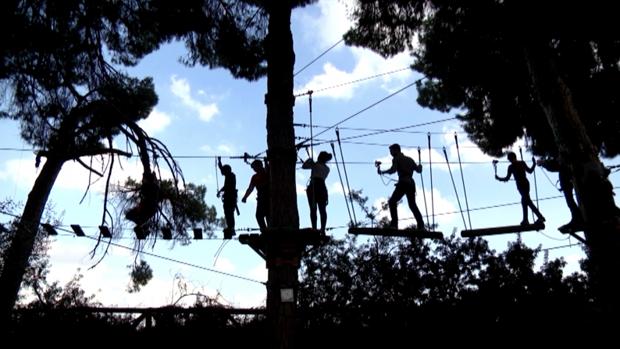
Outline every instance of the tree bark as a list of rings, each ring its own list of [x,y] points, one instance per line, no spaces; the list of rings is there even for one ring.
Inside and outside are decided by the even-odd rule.
[[[267,131],[268,157],[270,168],[270,184],[271,216],[267,252],[268,281],[267,288],[267,310],[272,329],[272,342],[269,347],[278,348],[295,348],[296,294],[298,287],[298,255],[302,251],[296,251],[291,255],[283,252],[282,241],[292,238],[284,234],[298,234],[299,224],[295,178],[296,153],[293,122],[293,108],[294,104],[293,87],[293,72],[295,59],[291,26],[292,4],[288,1],[267,1],[267,9],[269,13],[269,24],[266,50],[268,66],[267,75],[267,93],[265,97],[267,108]],[[292,291],[292,297],[281,298],[283,294],[290,296]]]
[[[292,34],[290,27],[291,5],[286,2],[273,1],[269,9],[269,33],[267,39],[267,59],[268,63],[267,84],[267,93],[265,97],[265,102],[267,106],[267,131],[268,159],[270,163],[271,215],[271,226],[279,228],[287,228],[293,230],[299,228],[295,179],[296,152],[294,136],[293,115],[294,98],[293,93],[293,72],[295,59]]]
[[[19,223],[17,232],[5,257],[4,267],[0,276],[0,323],[5,323],[10,320],[11,312],[15,305],[25,271],[30,257],[32,253],[37,232],[39,228],[39,224],[51,191],[65,160],[54,156],[48,157],[30,192]]]
[[[598,151],[591,141],[573,101],[570,90],[558,71],[551,57],[544,47],[528,46],[525,51],[528,67],[534,88],[552,131],[559,151],[559,159],[562,164],[567,164],[571,170],[577,195],[585,223],[585,233],[590,267],[588,271],[592,289],[604,311],[616,313],[619,309],[620,283],[616,281],[620,267],[620,260],[617,256],[620,246],[620,221],[613,197],[613,189],[606,176],[605,169],[598,156]]]

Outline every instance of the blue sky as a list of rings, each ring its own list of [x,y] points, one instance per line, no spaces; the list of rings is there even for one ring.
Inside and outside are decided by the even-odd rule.
[[[412,61],[406,53],[386,60],[366,49],[347,47],[341,42],[295,77],[295,92],[301,94],[312,89],[313,125],[330,126],[351,117],[339,127],[342,139],[372,132],[350,128],[381,129],[400,129],[407,132],[388,132],[344,140],[342,147],[351,188],[362,189],[373,205],[385,201],[393,189],[392,183],[377,176],[373,162],[391,163],[387,144],[400,143],[406,153],[418,161],[417,147],[421,146],[425,193],[430,215],[432,198],[436,221],[445,235],[464,228],[459,208],[443,153],[445,147],[462,207],[465,203],[454,138],[455,132],[458,137],[472,225],[476,228],[519,224],[522,210],[518,204],[489,209],[474,209],[519,202],[514,182],[504,183],[493,180],[492,158],[484,155],[471,143],[453,118],[456,112],[440,113],[421,108],[416,103],[415,86],[393,94],[421,77],[406,68]],[[221,203],[214,195],[224,179],[216,171],[213,156],[238,156],[245,152],[255,154],[266,150],[265,108],[266,78],[255,82],[233,79],[226,70],[184,66],[177,61],[185,52],[182,44],[172,43],[147,57],[137,66],[127,70],[134,76],[153,76],[160,102],[142,125],[150,134],[164,142],[174,156],[190,156],[177,159],[187,181],[208,186],[206,201],[222,212]],[[264,305],[267,274],[264,261],[248,247],[235,241],[209,240],[194,241],[188,246],[161,241],[144,249],[149,255],[142,255],[153,266],[155,278],[138,294],[127,294],[129,266],[134,260],[134,254],[128,249],[112,246],[101,263],[89,270],[96,260],[89,257],[96,241],[65,233],[52,239],[50,279],[66,282],[79,270],[84,274],[83,287],[105,305],[134,306],[162,306],[176,301],[183,289],[189,293],[201,293],[216,297],[224,303],[240,307]],[[349,25],[342,1],[323,1],[294,12],[292,21],[296,56],[296,72],[338,42]],[[72,224],[81,224],[89,235],[96,236],[102,213],[101,181],[94,184],[81,204],[88,181],[87,173],[76,163],[68,163],[63,169],[50,198],[50,203],[62,216],[65,230]],[[32,151],[2,150],[0,154],[0,197],[24,202],[37,174]],[[526,245],[550,248],[576,242],[555,230],[570,219],[563,198],[540,200],[540,209],[548,219],[545,231],[521,234]],[[346,226],[349,220],[336,167],[333,162],[327,184],[329,192],[328,227]],[[536,183],[531,175],[532,197],[547,198],[561,195],[554,185],[558,174],[536,170]],[[0,148],[30,148],[21,140],[15,121],[0,120]],[[296,175],[299,214],[302,227],[310,226],[305,190],[309,172],[300,168]],[[238,191],[243,194],[253,172],[243,161],[224,158],[236,174]],[[236,217],[238,228],[254,228],[255,193],[246,204],[239,203],[241,215]],[[563,257],[569,262],[569,270],[574,270],[584,253],[577,247],[548,250],[550,258]],[[295,101],[295,123],[310,124],[308,96],[301,96]],[[127,160],[115,174],[116,181],[130,176],[141,179],[141,170],[136,162]],[[501,251],[518,236],[511,234],[488,238],[492,248]],[[413,222],[405,204],[399,206],[402,227]],[[115,244],[133,247],[133,233],[128,229],[124,238],[113,240]],[[416,175],[419,208],[426,217],[420,177]],[[309,127],[296,127],[296,136],[310,137]],[[335,140],[335,130],[330,130],[319,136],[320,140]],[[334,229],[328,233],[340,239],[347,233],[346,229]],[[316,146],[313,153],[332,150],[329,143]],[[499,175],[505,175],[507,164],[503,162],[498,165]],[[355,114],[392,94],[390,98],[363,112]],[[431,165],[429,167],[428,132],[431,136]],[[433,172],[433,191],[430,186],[430,168]],[[0,214],[0,222],[11,218]],[[610,179],[615,183],[618,179],[615,173]],[[357,209],[358,221],[363,214]],[[103,255],[100,247],[95,255]]]

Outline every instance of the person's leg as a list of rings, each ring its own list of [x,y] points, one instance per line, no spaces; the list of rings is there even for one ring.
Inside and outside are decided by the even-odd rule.
[[[571,213],[571,221],[567,224],[571,224],[582,225],[583,221],[582,215],[573,195],[574,187],[570,178],[565,174],[561,173],[559,177],[560,181],[560,186],[566,201],[568,207]]]
[[[235,206],[229,204],[224,206],[224,211],[226,224],[228,229],[233,230],[235,229],[235,220],[234,216],[235,210]]]
[[[397,184],[388,202],[389,210],[390,210],[391,220],[390,226],[394,228],[398,228],[398,218],[397,207],[398,203],[402,198],[404,196],[405,192],[402,187],[402,186]]]
[[[529,196],[528,196],[526,200],[527,205],[529,206],[532,211],[537,217],[537,222],[544,222],[545,220],[545,218],[538,209],[533,202]]]
[[[523,218],[521,224],[522,225],[524,225],[529,224],[528,215],[528,211],[527,206],[528,208],[526,196],[522,195],[521,199],[522,213]]]
[[[321,232],[325,233],[327,219],[326,204],[322,202],[323,203],[318,203],[318,209],[320,214],[321,228]]]
[[[307,190],[307,194],[310,211],[310,217],[312,229],[316,229],[317,225],[317,205],[311,186],[309,186]]]
[[[415,218],[417,226],[415,227],[418,229],[425,229],[425,226],[423,218],[415,200],[415,185],[412,186],[412,187],[407,190],[406,194],[409,207]]]
[[[255,215],[256,220],[258,224],[260,230],[262,233],[266,229],[266,225],[263,213],[257,208]]]

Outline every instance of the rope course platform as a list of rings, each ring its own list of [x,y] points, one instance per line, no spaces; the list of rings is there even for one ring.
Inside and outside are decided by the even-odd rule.
[[[461,237],[474,237],[503,234],[524,232],[529,231],[539,231],[545,229],[545,225],[544,222],[536,222],[532,224],[495,227],[466,230],[461,231]]]
[[[373,235],[386,236],[403,237],[420,238],[439,239],[443,239],[443,235],[442,232],[424,230],[412,229],[404,229],[368,227],[359,227],[355,228],[349,228],[349,234],[360,235]]]
[[[245,244],[251,247],[258,255],[267,261],[268,248],[273,248],[276,250],[282,250],[284,255],[284,259],[291,263],[298,263],[298,256],[300,251],[309,245],[314,246],[319,246],[330,239],[317,229],[307,228],[293,230],[289,229],[284,229],[268,228],[264,233],[240,234],[238,239],[241,244]],[[277,249],[275,246],[281,247]],[[279,260],[275,262],[283,262]]]

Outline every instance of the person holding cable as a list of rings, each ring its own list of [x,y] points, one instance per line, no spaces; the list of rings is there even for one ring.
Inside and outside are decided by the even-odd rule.
[[[316,163],[311,157],[304,161],[302,168],[311,170],[310,182],[306,190],[308,200],[310,208],[310,217],[313,230],[317,228],[317,207],[320,214],[320,230],[321,234],[325,234],[327,218],[326,206],[328,205],[328,192],[325,183],[326,178],[329,174],[330,170],[326,163],[332,159],[332,154],[322,150],[318,155]]]
[[[406,195],[408,204],[416,220],[418,230],[425,230],[425,226],[423,218],[415,200],[416,190],[415,182],[413,178],[413,172],[422,173],[422,164],[416,164],[414,160],[401,152],[401,148],[399,144],[393,144],[389,146],[390,153],[393,157],[392,162],[392,166],[383,172],[380,167],[380,162],[375,163],[378,174],[389,174],[398,173],[398,181],[395,185],[395,188],[388,202],[391,218],[390,228],[398,229],[398,219],[397,206],[402,197]]]
[[[495,179],[499,181],[506,182],[514,175],[517,188],[521,196],[521,200],[523,219],[520,225],[528,225],[528,206],[537,217],[537,221],[535,223],[545,223],[545,218],[531,200],[529,192],[530,190],[530,184],[525,173],[532,173],[536,165],[535,159],[532,157],[532,167],[528,167],[524,161],[518,161],[515,152],[508,152],[507,157],[511,164],[508,167],[506,177],[499,177],[497,174],[497,160],[493,161],[495,172]]]

